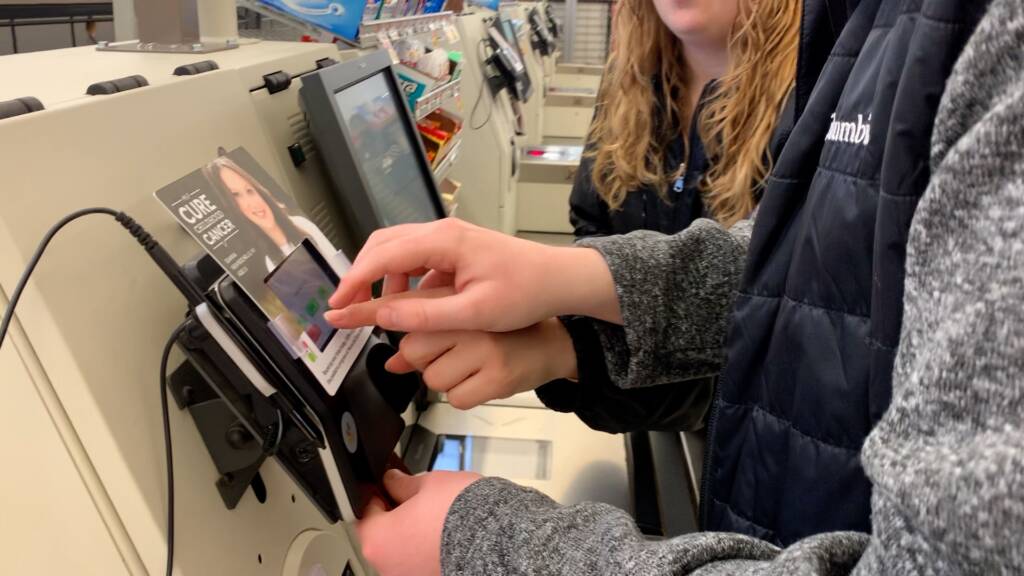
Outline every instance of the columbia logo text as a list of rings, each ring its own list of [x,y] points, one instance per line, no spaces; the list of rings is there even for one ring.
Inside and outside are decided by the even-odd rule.
[[[840,142],[851,144],[858,144],[866,146],[869,144],[871,136],[871,123],[872,115],[867,115],[867,120],[865,123],[863,114],[858,114],[856,121],[838,121],[834,112],[831,116],[832,122],[828,133],[826,137],[826,141]]]

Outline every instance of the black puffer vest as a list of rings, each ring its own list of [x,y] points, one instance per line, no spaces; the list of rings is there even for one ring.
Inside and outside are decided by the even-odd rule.
[[[775,167],[760,206],[743,281],[727,339],[728,358],[711,411],[702,514],[704,529],[746,533],[784,546],[811,534],[836,530],[870,531],[870,487],[858,460],[863,441],[890,403],[892,367],[900,331],[906,234],[917,203],[929,179],[929,146],[934,116],[950,70],[986,3],[978,0],[882,0],[840,1],[806,0],[796,92],[797,124]]]

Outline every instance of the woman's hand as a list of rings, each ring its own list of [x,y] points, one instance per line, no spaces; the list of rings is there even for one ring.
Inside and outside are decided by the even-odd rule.
[[[472,331],[410,333],[403,338],[399,352],[392,357],[385,366],[391,372],[404,373],[416,370],[421,372],[425,383],[430,389],[447,394],[447,400],[454,407],[465,410],[494,399],[503,398],[534,389],[557,378],[576,378],[576,359],[571,338],[559,320],[549,319],[530,327],[513,332],[495,333]]]
[[[581,314],[613,322],[622,322],[611,274],[599,252],[585,248],[545,246],[475,226],[456,219],[446,219],[430,223],[401,225],[377,231],[371,236],[330,300],[332,310],[324,316],[334,327],[349,328],[375,324],[386,329],[407,332],[429,332],[459,330],[512,331],[561,314]],[[386,296],[370,302],[370,286],[380,278],[385,278]],[[409,276],[424,276],[425,285],[418,291],[404,292]]]
[[[436,576],[440,574],[441,539],[445,520],[449,509],[456,498],[465,488],[482,477],[472,472],[433,472],[412,476],[393,469],[384,474],[383,485],[398,506],[389,512],[378,498],[371,501],[357,527],[363,555],[381,576]]]

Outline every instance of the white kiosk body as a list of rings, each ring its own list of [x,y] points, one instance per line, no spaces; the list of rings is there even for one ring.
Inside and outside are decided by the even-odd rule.
[[[0,482],[2,573],[153,574],[162,572],[166,549],[166,492],[158,374],[161,347],[183,316],[185,300],[119,225],[100,215],[70,225],[56,237],[29,283],[0,356],[0,373],[10,397],[0,405],[1,445],[13,457]],[[41,235],[62,216],[86,206],[107,206],[127,212],[143,224],[180,263],[200,250],[153,196],[153,192],[212,159],[220,148],[245,147],[340,248],[344,248],[338,207],[299,108],[298,81],[272,94],[264,77],[281,71],[293,78],[315,70],[324,58],[342,59],[333,45],[245,41],[236,49],[207,55],[101,52],[89,47],[0,57],[0,101],[29,96],[39,98],[46,110],[0,120],[0,204],[0,301],[4,306]],[[176,574],[308,575],[319,569],[328,574],[371,574],[360,558],[351,525],[328,523],[275,461],[260,468],[268,495],[262,503],[248,490],[234,510],[227,510],[214,487],[217,471],[189,415],[172,408],[170,415],[176,474]],[[533,398],[459,412],[442,402],[430,406],[419,421],[436,432],[493,439],[483,472],[502,473],[525,457],[520,439],[546,446],[547,472],[534,478],[511,476],[568,504],[592,498],[626,507],[627,492],[622,438],[589,430],[574,416],[543,410]],[[457,17],[466,62],[462,89],[465,124],[459,159],[447,172],[463,184],[456,213],[469,221],[513,233],[518,155],[508,95],[491,96],[480,57],[485,13]],[[141,74],[150,85],[110,95],[85,96],[90,83]],[[217,61],[219,69],[191,76],[173,76],[175,67],[207,59]],[[294,163],[290,145],[297,145],[308,160]],[[481,97],[475,119],[470,112],[478,93]]]
[[[25,292],[0,359],[0,369],[11,399],[0,406],[5,432],[1,445],[21,464],[7,468],[0,482],[4,574],[162,574],[166,554],[164,452],[161,426],[158,371],[161,347],[185,311],[185,301],[121,226],[103,216],[92,216],[68,226],[51,244]],[[200,250],[153,197],[152,192],[212,159],[219,147],[243,146],[322,223],[335,220],[319,195],[304,196],[322,177],[282,161],[295,137],[287,126],[299,116],[293,88],[268,95],[262,76],[280,70],[294,76],[316,69],[317,60],[338,55],[331,45],[262,42],[211,55],[104,53],[89,47],[0,57],[0,74],[11,80],[0,87],[0,100],[34,95],[47,109],[0,121],[0,203],[0,299],[5,303],[41,235],[62,216],[85,206],[108,206],[128,212],[153,233],[180,263]],[[269,460],[261,470],[268,497],[262,504],[248,491],[234,510],[227,510],[214,487],[216,470],[188,413],[172,409],[170,416],[176,467],[176,574],[307,574],[318,563],[326,573],[366,575],[348,525],[328,523],[275,462]],[[84,96],[88,84],[133,74],[144,75],[151,85],[108,96]],[[221,69],[192,76],[172,76],[175,66],[213,58]]]
[[[515,233],[515,180],[518,170],[518,158],[514,118],[508,94],[503,90],[495,96],[487,84],[488,72],[484,56],[487,21],[495,17],[494,12],[478,9],[474,12],[458,15],[457,26],[463,47],[462,98],[462,113],[464,118],[458,162],[448,171],[448,177],[461,184],[455,215],[474,224],[508,233]]]

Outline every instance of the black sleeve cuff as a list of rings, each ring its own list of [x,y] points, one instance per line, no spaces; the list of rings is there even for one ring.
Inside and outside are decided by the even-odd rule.
[[[537,388],[536,393],[541,402],[550,409],[560,412],[575,412],[580,408],[583,401],[582,391],[585,386],[593,388],[611,383],[605,363],[603,349],[592,319],[572,315],[559,318],[572,340],[577,362],[578,381],[563,379],[555,380]]]

